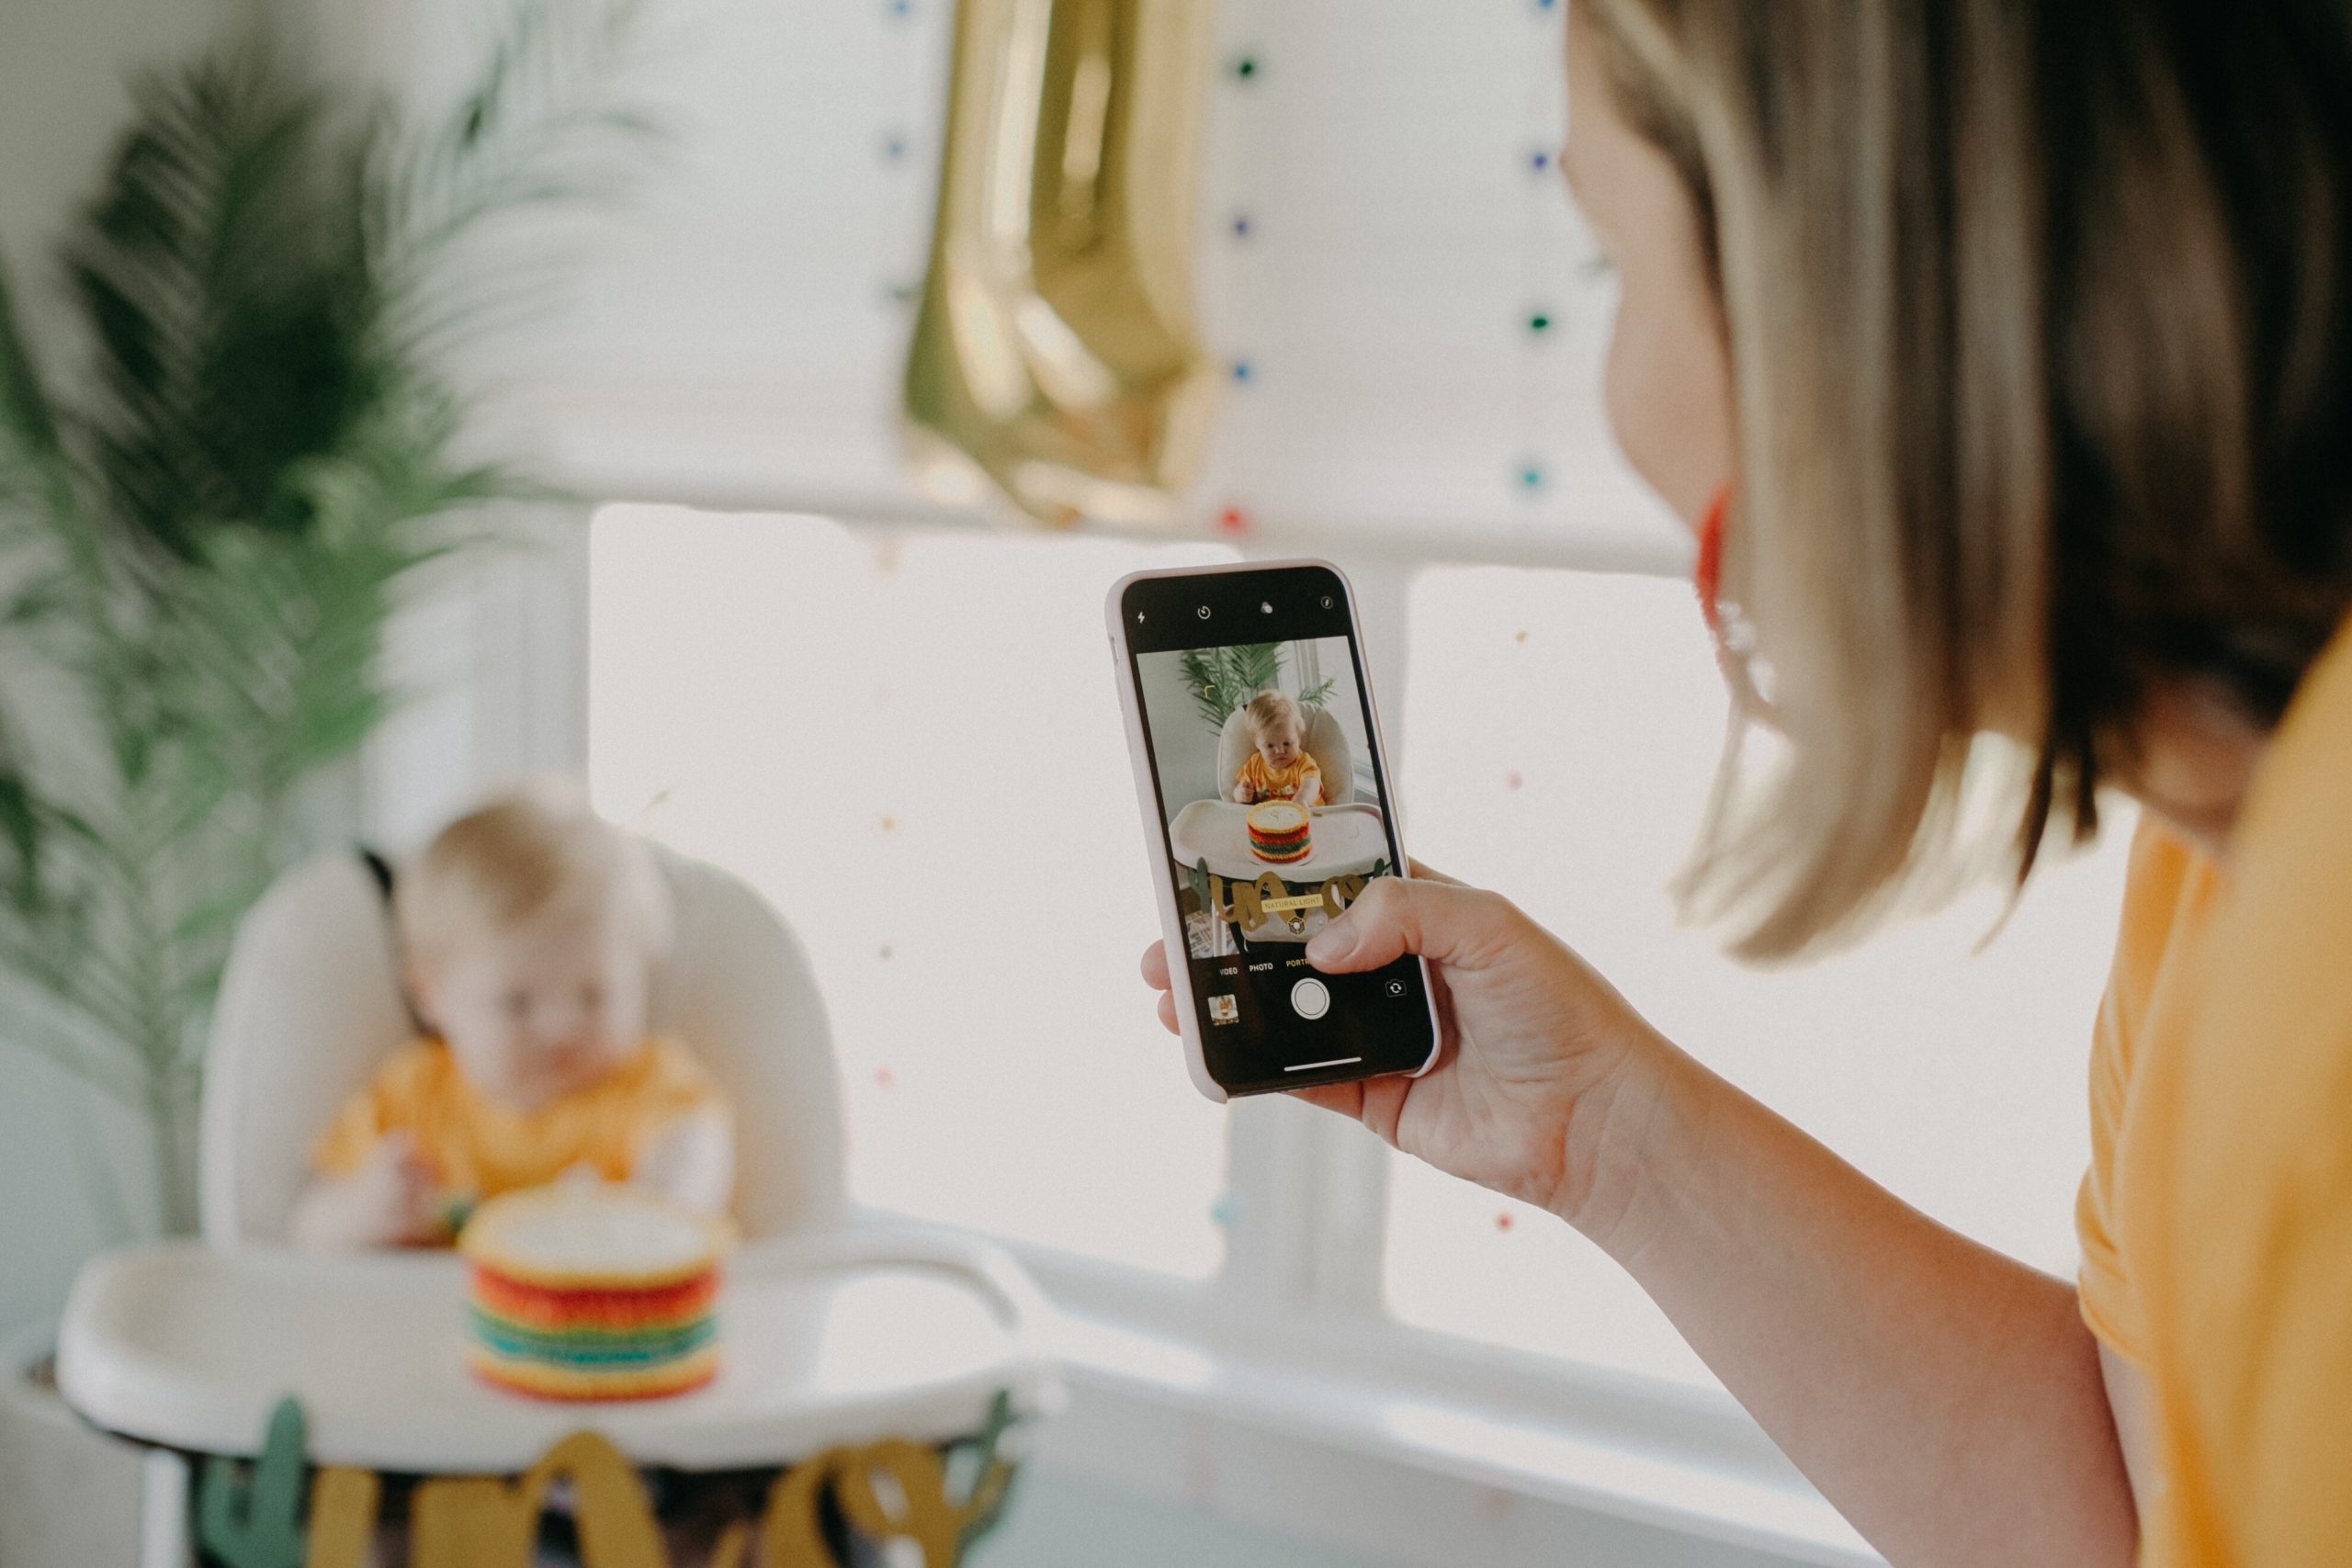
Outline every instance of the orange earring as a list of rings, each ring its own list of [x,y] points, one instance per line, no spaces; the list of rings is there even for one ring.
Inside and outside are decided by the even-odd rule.
[[[1780,714],[1767,692],[1769,672],[1759,667],[1756,629],[1740,606],[1724,602],[1721,583],[1730,490],[1727,483],[1713,494],[1700,519],[1698,551],[1693,572],[1693,584],[1719,668],[1732,694],[1736,716],[1778,728]]]
[[[1706,625],[1720,645],[1723,640],[1723,616],[1720,595],[1723,548],[1730,491],[1728,481],[1717,489],[1701,514],[1693,583]]]

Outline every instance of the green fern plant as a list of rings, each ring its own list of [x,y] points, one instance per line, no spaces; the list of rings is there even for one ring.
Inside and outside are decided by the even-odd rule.
[[[1259,643],[1186,650],[1180,658],[1182,679],[1209,728],[1221,732],[1231,713],[1276,683],[1282,669],[1282,644]],[[1298,694],[1296,699],[1305,709],[1319,709],[1327,705],[1337,682],[1328,679]]]
[[[1259,693],[1274,684],[1281,669],[1281,646],[1276,643],[1257,643],[1185,650],[1179,663],[1184,684],[1193,696],[1199,712],[1211,729],[1220,731],[1234,709],[1244,705]]]
[[[448,346],[515,311],[532,275],[486,265],[495,221],[524,209],[576,203],[614,189],[650,128],[586,90],[620,58],[628,7],[521,0],[473,89],[438,121],[415,126],[378,107],[344,103],[251,39],[144,80],[102,190],[73,231],[63,260],[96,370],[78,400],[53,391],[28,352],[6,276],[0,282],[0,1039],[40,1053],[145,1116],[155,1140],[155,1209],[164,1229],[193,1226],[192,1130],[207,1025],[234,921],[302,844],[305,792],[362,741],[393,703],[376,666],[386,623],[420,569],[481,536],[481,503],[539,492],[506,468],[460,455],[463,404],[438,364]]]

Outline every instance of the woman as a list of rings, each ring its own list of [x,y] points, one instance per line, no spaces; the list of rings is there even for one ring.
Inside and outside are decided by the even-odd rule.
[[[2002,835],[2021,880],[2048,832],[2091,833],[2103,788],[2143,804],[2117,964],[2094,1046],[2094,1161],[2077,1206],[2086,1258],[2078,1286],[2044,1276],[1928,1221],[1666,1041],[1574,954],[1494,895],[1431,880],[1381,883],[1309,949],[1333,973],[1424,953],[1451,995],[1448,1055],[1431,1076],[1310,1092],[1436,1167],[1549,1208],[1617,1258],[1820,1489],[1896,1564],[2352,1563],[2352,638],[2335,638],[2352,593],[2352,22],[2341,5],[1874,0],[1770,6],[1728,0],[1580,0],[1570,20],[1568,182],[1624,285],[1608,371],[1609,415],[1628,457],[1702,537],[1702,586],[1736,695],[1788,739],[1775,773],[1721,792],[1685,890],[1703,915],[1738,922],[1743,953],[1783,957],[1854,933],[1960,856],[1961,800],[2011,774]]]

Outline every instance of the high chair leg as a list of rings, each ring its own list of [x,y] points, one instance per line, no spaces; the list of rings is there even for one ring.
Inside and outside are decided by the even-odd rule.
[[[181,1455],[166,1449],[150,1449],[142,1460],[139,1568],[194,1568],[189,1464]]]

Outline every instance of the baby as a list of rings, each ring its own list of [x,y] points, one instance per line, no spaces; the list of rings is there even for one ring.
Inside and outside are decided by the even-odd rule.
[[[1229,795],[1234,801],[1246,806],[1263,800],[1290,800],[1306,808],[1319,804],[1323,798],[1320,768],[1305,748],[1305,715],[1293,697],[1270,689],[1258,694],[1244,710],[1246,732],[1253,748],[1238,771]]]
[[[434,1033],[396,1052],[336,1116],[314,1153],[316,1176],[297,1204],[292,1229],[297,1244],[318,1248],[445,1244],[472,1202],[578,1173],[645,1185],[697,1212],[723,1212],[732,1197],[734,1149],[729,1109],[716,1083],[675,1042],[645,1036],[650,968],[668,945],[672,915],[662,874],[645,845],[576,806],[531,793],[502,798],[447,827],[398,878],[393,907],[410,997]]]

